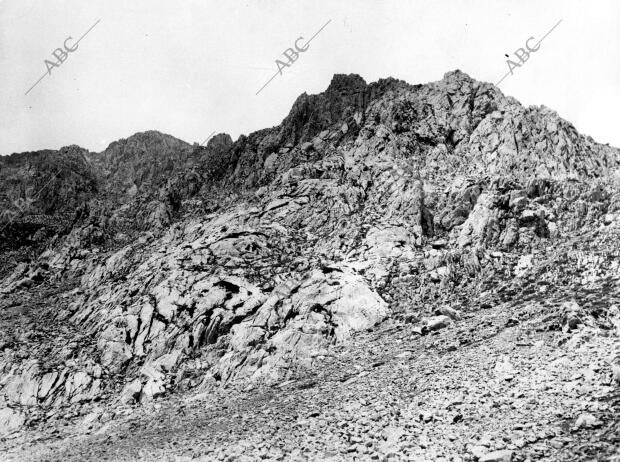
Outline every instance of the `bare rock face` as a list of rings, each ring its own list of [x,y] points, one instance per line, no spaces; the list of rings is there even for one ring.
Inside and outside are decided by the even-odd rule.
[[[230,216],[206,225],[191,221],[183,230],[169,233],[151,245],[152,256],[125,276],[121,285],[117,277],[127,269],[128,256],[136,249],[124,248],[87,272],[82,278],[82,287],[89,296],[78,296],[68,307],[68,320],[96,337],[103,367],[117,374],[133,359],[138,358],[154,370],[165,373],[187,358],[197,356],[196,363],[204,360],[203,372],[225,382],[240,376],[254,379],[266,377],[277,378],[279,369],[286,369],[292,360],[302,360],[310,364],[313,357],[325,351],[330,343],[346,340],[354,332],[372,327],[388,315],[387,305],[355,270],[345,267],[325,267],[280,280],[276,285],[267,277],[262,285],[248,279],[244,265],[270,259],[277,251],[271,243],[282,230],[248,231],[242,225],[234,226],[235,217]],[[147,384],[162,381],[153,372]],[[147,395],[157,394],[147,387]]]
[[[284,380],[295,368],[310,368],[334,346],[392,317],[423,322],[425,333],[449,327],[472,293],[491,290],[499,280],[527,280],[539,266],[537,256],[548,248],[563,247],[571,234],[593,232],[593,242],[613,244],[617,222],[619,151],[579,135],[572,126],[548,108],[525,108],[493,87],[455,70],[438,82],[414,86],[391,78],[367,85],[360,76],[335,76],[328,89],[320,95],[301,95],[281,125],[232,140],[225,134],[216,135],[204,148],[155,132],[145,132],[111,144],[102,154],[71,147],[57,152],[16,154],[0,161],[0,176],[13,179],[0,187],[2,205],[22,187],[40,187],[56,166],[63,172],[50,183],[49,190],[11,224],[2,245],[6,255],[0,286],[3,322],[0,326],[0,397],[0,434],[22,426],[24,417],[56,408],[94,402],[145,402],[183,390]],[[10,240],[18,230],[28,230],[28,239]],[[602,277],[594,270],[588,270],[587,278]],[[586,268],[603,264],[587,260]]]
[[[22,427],[25,422],[25,418],[22,413],[13,409],[9,407],[2,407],[0,410],[0,437],[5,437],[16,431]]]
[[[311,366],[313,357],[326,353],[330,344],[347,340],[353,333],[371,328],[388,316],[387,305],[367,284],[361,277],[348,269],[325,268],[313,272],[305,279],[296,284],[285,284],[274,289],[275,295],[270,296],[255,314],[232,327],[230,341],[231,351],[224,355],[217,369],[221,378],[230,377],[233,373],[252,378],[265,376],[277,378],[278,369],[286,369],[292,360]]]

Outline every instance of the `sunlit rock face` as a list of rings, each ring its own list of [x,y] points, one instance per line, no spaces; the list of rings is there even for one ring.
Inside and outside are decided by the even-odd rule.
[[[392,316],[411,320],[428,305],[440,301],[455,303],[454,294],[476,290],[484,278],[526,277],[536,264],[536,250],[565,244],[575,233],[601,228],[597,238],[606,243],[619,224],[618,150],[579,135],[572,125],[547,108],[525,108],[493,87],[455,70],[437,82],[415,86],[391,78],[367,85],[359,75],[336,75],[324,93],[300,96],[281,125],[232,140],[227,134],[218,134],[203,148],[157,132],[143,132],[113,143],[100,154],[72,146],[56,151],[16,154],[0,160],[0,201],[6,211],[21,197],[23,214],[4,213],[2,248],[5,256],[0,288],[6,308],[0,336],[0,435],[23,425],[23,411],[99,400],[144,401],[188,389],[284,380],[293,368],[312,368],[316,358]],[[584,260],[584,277],[597,279],[602,261]],[[45,304],[28,306],[30,294],[44,294]],[[46,335],[29,334],[45,328]]]

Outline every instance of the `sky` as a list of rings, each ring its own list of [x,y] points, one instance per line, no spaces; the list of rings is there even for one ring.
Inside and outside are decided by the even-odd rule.
[[[368,83],[391,76],[415,84],[440,80],[446,72],[459,69],[476,79],[496,83],[509,71],[508,59],[521,64],[498,85],[502,91],[527,105],[546,105],[574,124],[577,130],[601,142],[620,147],[620,131],[615,111],[620,105],[620,1],[543,1],[539,0],[397,1],[345,0],[174,1],[144,0],[124,1],[0,0],[0,155],[44,149],[58,149],[73,143],[98,153],[114,141],[144,130],[158,130],[191,143],[204,141],[212,133],[229,133],[232,138],[281,123],[299,94],[324,92],[335,73],[359,73]],[[513,53],[529,44],[531,48],[555,26],[526,61],[520,61]],[[303,49],[293,62],[282,54],[297,43]],[[287,64],[279,74],[277,59]]]

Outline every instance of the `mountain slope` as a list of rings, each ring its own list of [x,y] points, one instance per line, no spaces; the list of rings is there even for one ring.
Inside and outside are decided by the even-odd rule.
[[[413,325],[416,335],[428,335],[466,317],[484,317],[483,309],[500,305],[530,314],[532,307],[508,304],[536,292],[561,301],[539,309],[548,329],[615,329],[615,293],[607,302],[594,302],[584,294],[617,281],[618,187],[620,151],[578,134],[572,125],[547,108],[525,108],[492,86],[455,71],[434,83],[413,86],[391,78],[367,85],[358,75],[336,75],[324,94],[300,96],[281,125],[232,140],[227,134],[216,135],[204,149],[156,132],[144,132],[114,143],[97,155],[72,146],[58,152],[13,155],[0,166],[2,176],[13,179],[2,187],[6,199],[41,184],[54,165],[63,172],[33,204],[37,213],[22,215],[8,226],[5,237],[28,234],[28,239],[6,241],[8,274],[2,282],[3,308],[1,367],[7,435],[26,425],[39,430],[74,413],[89,414],[99,401],[111,409],[185,393],[219,389],[236,390],[280,384],[320,367],[324,359],[362,333],[388,322]],[[57,220],[53,225],[31,219],[38,213]]]

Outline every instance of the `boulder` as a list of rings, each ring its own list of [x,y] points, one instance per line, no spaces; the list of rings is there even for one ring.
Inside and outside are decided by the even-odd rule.
[[[23,426],[25,422],[25,418],[23,414],[18,411],[8,407],[3,407],[5,408],[0,408],[0,437],[5,437],[18,430]]]
[[[143,386],[139,378],[132,381],[126,384],[120,394],[119,398],[120,402],[125,403],[132,403],[136,401],[139,401]]]
[[[479,458],[479,462],[511,462],[513,458],[513,451],[509,450],[501,450],[499,451],[494,451],[483,455]]]

